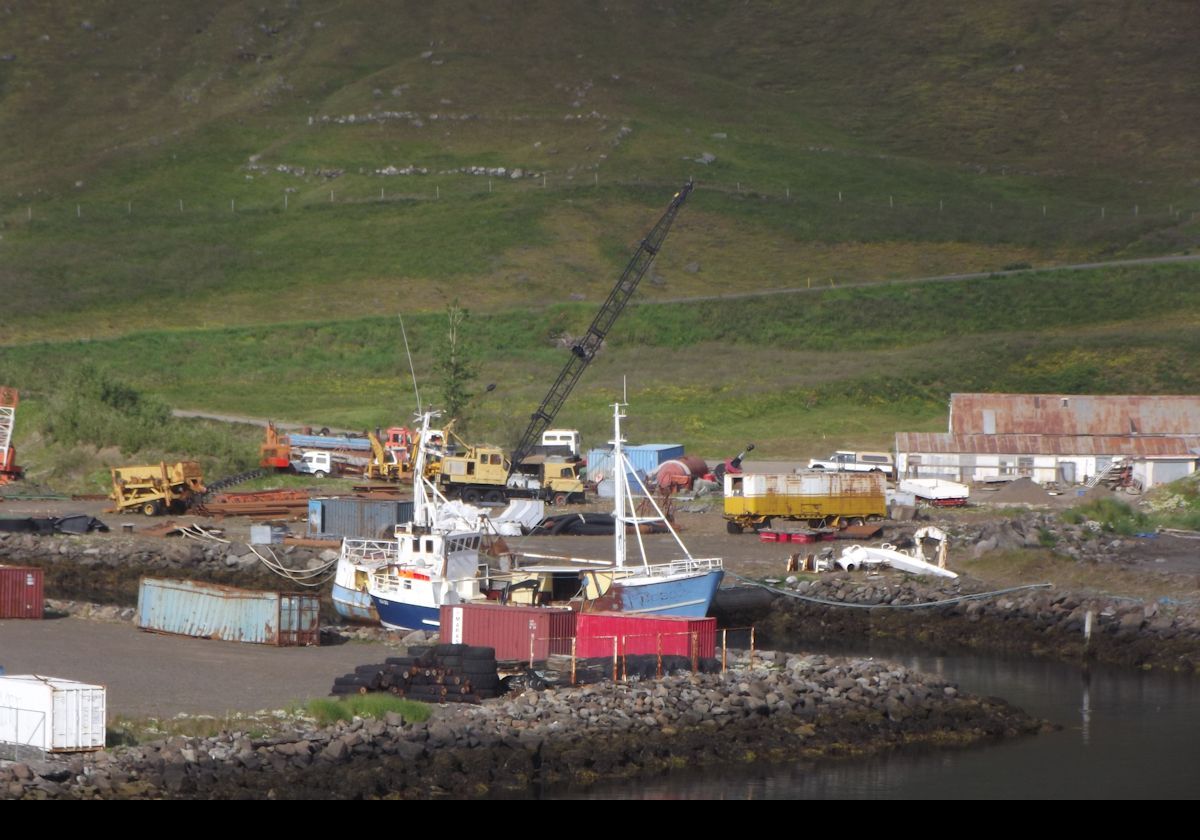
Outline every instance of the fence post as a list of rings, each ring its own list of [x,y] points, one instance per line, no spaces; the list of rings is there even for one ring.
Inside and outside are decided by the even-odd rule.
[[[728,629],[722,629],[722,647],[721,668],[723,674],[726,671],[727,667],[727,637]]]
[[[577,678],[576,663],[576,651],[577,637],[571,637],[571,659],[570,682],[572,686],[576,685]]]
[[[657,657],[656,676],[657,678],[661,679],[663,675],[662,664],[662,635],[661,632],[656,634]]]
[[[694,674],[698,669],[699,650],[698,643],[698,631],[692,631],[690,635],[691,655],[691,669]]]
[[[535,633],[531,629],[530,635],[529,666],[532,670],[534,663]]]
[[[615,634],[613,637],[613,650],[612,673],[612,677],[614,684],[618,681],[618,638]]]
[[[750,664],[753,666],[755,650],[755,629],[753,625],[750,628]]]

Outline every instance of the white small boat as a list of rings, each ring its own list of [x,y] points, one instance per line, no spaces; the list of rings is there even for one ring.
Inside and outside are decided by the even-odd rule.
[[[915,546],[912,552],[906,552],[886,543],[878,547],[855,545],[845,548],[835,564],[840,568],[849,571],[881,565],[885,565],[911,574],[941,577],[955,579],[958,575],[945,567],[947,548],[947,535],[937,527],[930,526],[919,530],[914,535]],[[924,557],[923,542],[927,539],[936,540],[938,544],[936,558],[938,563],[930,563]]]

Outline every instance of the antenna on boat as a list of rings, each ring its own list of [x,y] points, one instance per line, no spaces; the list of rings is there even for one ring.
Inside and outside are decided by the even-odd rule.
[[[622,403],[628,405],[627,388],[627,377],[623,373],[622,380]]]
[[[412,378],[417,410],[418,415],[422,414],[422,410],[414,367],[402,315],[398,315],[404,344]]]

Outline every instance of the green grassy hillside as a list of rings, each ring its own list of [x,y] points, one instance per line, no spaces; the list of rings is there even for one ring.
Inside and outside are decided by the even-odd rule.
[[[456,295],[488,310],[603,295],[635,242],[686,178],[697,177],[699,188],[643,294],[650,299],[838,280],[878,279],[1183,249],[1196,241],[1195,132],[1200,114],[1189,50],[1195,24],[1171,3],[1097,2],[1077,11],[1017,0],[980,10],[949,10],[942,4],[746,3],[544,3],[501,8],[489,3],[196,4],[177,0],[151,5],[111,2],[10,8],[0,19],[0,281],[6,294],[3,341],[116,334],[170,325],[245,324],[437,309]],[[478,166],[505,174],[468,174]]]
[[[1200,389],[1200,266],[1187,264],[1071,272],[1025,273],[958,282],[823,290],[764,298],[637,306],[628,310],[558,420],[581,429],[590,444],[607,439],[610,404],[628,381],[632,439],[672,440],[708,456],[731,452],[752,439],[766,458],[809,458],[839,446],[888,447],[896,430],[941,430],[946,423],[946,397],[954,391],[1193,393]],[[398,320],[389,317],[346,321],[139,333],[118,339],[24,345],[0,349],[0,379],[21,387],[26,401],[17,434],[120,448],[208,456],[215,471],[242,469],[256,458],[256,431],[240,426],[226,442],[165,416],[165,405],[361,429],[406,422],[415,408]],[[533,318],[526,309],[471,315],[468,341],[481,362],[480,384],[498,384],[471,405],[472,435],[510,446],[566,359],[562,338],[583,333],[594,311],[591,305],[550,306]],[[405,323],[426,402],[440,399],[431,371],[445,320],[441,314],[414,315]]]
[[[979,8],[932,3],[618,2],[313,4],[106,0],[0,9],[0,380],[26,393],[17,439],[56,475],[96,474],[111,459],[206,452],[216,470],[253,461],[253,429],[232,433],[230,446],[160,412],[167,405],[355,427],[395,422],[411,412],[396,313],[409,319],[419,369],[427,377],[445,303],[457,299],[473,311],[473,337],[495,392],[475,406],[475,430],[508,443],[563,360],[554,338],[579,333],[675,190],[690,177],[699,182],[641,290],[561,419],[603,438],[608,402],[628,375],[639,438],[671,438],[716,455],[755,438],[764,457],[819,454],[837,444],[885,445],[895,429],[940,429],[950,390],[1189,391],[1196,388],[1196,269],[1184,266],[1034,274],[946,284],[846,289],[846,284],[1187,251],[1197,244],[1200,101],[1192,57],[1200,23],[1174,2],[1059,4],[1014,0]],[[811,287],[812,293],[678,304],[676,298]],[[112,385],[70,405],[80,377],[95,374]],[[62,414],[105,422],[63,426]],[[117,399],[129,387],[146,403]]]

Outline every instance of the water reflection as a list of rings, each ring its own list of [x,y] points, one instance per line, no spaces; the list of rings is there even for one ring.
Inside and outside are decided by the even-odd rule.
[[[1197,798],[1200,788],[1200,679],[1096,666],[1088,668],[1062,663],[965,655],[922,656],[907,649],[875,645],[855,651],[823,651],[892,659],[959,684],[964,691],[1002,698],[1062,727],[1057,732],[969,749],[908,751],[867,760],[806,762],[755,768],[715,768],[585,792],[590,797],[623,798],[805,799],[988,798]],[[551,796],[575,796],[571,791],[554,791]]]

